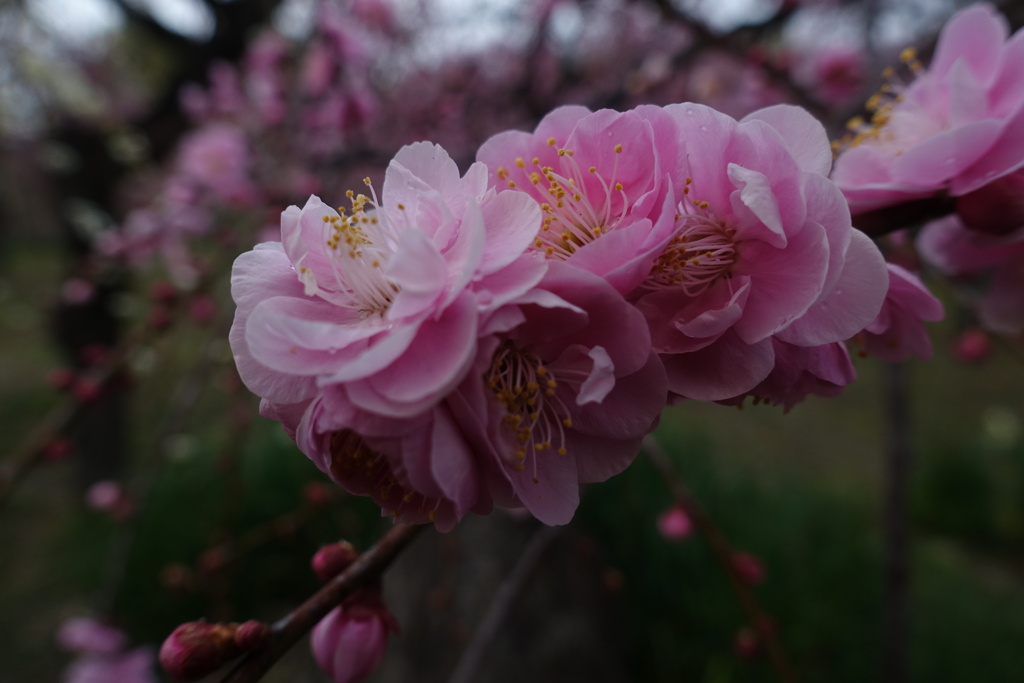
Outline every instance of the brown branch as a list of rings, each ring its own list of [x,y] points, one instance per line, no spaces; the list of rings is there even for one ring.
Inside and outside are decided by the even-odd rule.
[[[926,222],[946,216],[955,212],[954,200],[948,196],[936,195],[931,197],[912,199],[899,204],[853,215],[853,225],[871,237],[876,238],[902,229],[917,227]]]
[[[495,636],[501,623],[511,607],[515,599],[547,548],[561,529],[557,527],[543,526],[535,533],[517,563],[505,578],[494,597],[489,609],[477,627],[474,638],[465,648],[448,683],[472,683],[482,660],[484,652]]]
[[[280,657],[333,609],[356,590],[375,581],[424,526],[397,525],[370,549],[361,555],[350,567],[327,583],[316,593],[290,613],[272,625],[270,639],[264,647],[249,654],[222,679],[222,683],[248,683],[259,680]]]
[[[734,561],[735,553],[724,533],[707,511],[699,505],[674,467],[670,459],[658,441],[652,435],[644,439],[643,450],[669,487],[675,501],[687,514],[704,537],[725,572],[734,593],[751,626],[755,631],[766,650],[780,680],[786,683],[796,683],[797,678],[779,639],[773,622],[767,615],[748,584],[739,573]]]

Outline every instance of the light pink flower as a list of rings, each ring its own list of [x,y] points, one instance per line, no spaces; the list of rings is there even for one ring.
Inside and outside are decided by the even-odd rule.
[[[230,202],[243,201],[252,197],[255,190],[249,177],[251,160],[248,141],[243,131],[235,126],[224,123],[213,123],[188,134],[184,137],[179,146],[177,167],[180,174],[223,201]]]
[[[925,71],[909,53],[904,57],[915,77],[905,88],[892,83],[889,90],[868,102],[875,112],[871,122],[856,130],[836,162],[833,178],[843,191],[854,214],[946,191],[956,197],[967,195],[1020,168],[1024,162],[1024,71],[1019,67],[1024,59],[1024,32],[1019,31],[1008,40],[1008,22],[988,3],[980,3],[956,13],[942,29],[931,64]]]
[[[888,264],[890,287],[879,315],[856,338],[867,353],[892,362],[905,361],[913,355],[923,359],[931,358],[932,344],[922,321],[938,321],[944,316],[942,303],[932,295],[916,275],[897,265]]]
[[[155,651],[153,647],[146,646],[127,652],[105,655],[86,655],[75,659],[65,670],[62,677],[62,683],[158,683],[158,679],[154,671]]]
[[[958,217],[951,216],[927,224],[919,235],[917,245],[922,257],[947,275],[956,276],[961,280],[975,280],[979,286],[966,290],[984,328],[1000,334],[1015,335],[1024,333],[1024,225],[1008,235],[990,234],[966,228]]]
[[[66,649],[82,653],[98,655],[107,655],[121,652],[127,644],[127,636],[120,630],[92,618],[84,617],[77,617],[66,620],[60,627],[56,636],[58,643]]]
[[[379,594],[365,589],[350,597],[346,602],[333,610],[315,626],[311,635],[311,647],[317,663],[336,683],[350,683],[364,679],[374,671],[383,657],[390,632],[399,630],[397,624],[380,599]]]
[[[506,131],[487,140],[479,150],[476,158],[489,166],[491,184],[501,190],[511,189],[528,194],[540,203],[545,218],[531,248],[554,260],[565,260],[578,267],[602,276],[624,295],[645,279],[652,261],[673,234],[675,203],[670,175],[677,155],[677,141],[671,133],[672,121],[660,108],[648,107],[623,113],[607,110],[592,112],[581,106],[564,106],[546,115],[533,133]],[[666,167],[661,158],[671,159],[672,166]]]
[[[230,337],[241,378],[252,391],[275,404],[289,405],[312,399],[326,387],[343,383],[354,404],[379,414],[399,417],[418,414],[435,404],[459,382],[474,362],[478,325],[493,310],[532,287],[545,272],[543,259],[522,254],[541,221],[537,204],[522,194],[487,192],[485,168],[476,164],[461,178],[455,164],[441,148],[426,142],[404,147],[388,167],[381,199],[350,194],[351,208],[344,216],[312,196],[303,208],[289,207],[282,215],[282,243],[261,244],[235,261],[231,289],[238,307]]]
[[[757,111],[739,122],[707,107],[688,103],[665,108],[673,118],[679,154],[673,177],[685,178],[673,238],[657,258],[647,279],[629,296],[648,319],[653,345],[664,361],[672,393],[699,400],[723,400],[748,392],[765,379],[776,364],[774,341],[801,347],[812,347],[847,340],[876,317],[887,289],[887,274],[881,254],[870,239],[851,227],[849,212],[840,191],[826,178],[832,158],[824,128],[802,109],[781,105]]]

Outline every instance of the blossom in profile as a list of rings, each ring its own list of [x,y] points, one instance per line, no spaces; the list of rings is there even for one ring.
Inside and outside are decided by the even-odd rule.
[[[321,669],[327,673],[335,683],[349,683],[365,679],[377,668],[385,652],[389,635],[399,629],[397,623],[384,605],[378,592],[372,589],[363,589],[348,598],[341,606],[335,608],[315,626],[311,635],[311,645],[314,656]]]
[[[964,197],[1020,169],[1024,162],[1024,71],[1019,67],[1024,56],[1024,33],[1018,32],[1008,39],[1008,21],[989,3],[979,3],[956,13],[942,29],[931,63],[926,70],[910,49],[900,55],[913,79],[906,85],[899,84],[894,73],[887,74],[890,82],[868,102],[871,120],[851,122],[851,131],[836,162],[833,177],[846,196],[855,214],[945,192],[954,197]]]
[[[787,412],[811,395],[829,398],[837,396],[857,377],[845,345],[841,342],[806,347],[786,343],[774,337],[771,341],[773,349],[774,364],[771,370],[763,380],[747,392],[718,402],[724,405],[742,405],[748,397],[756,405],[762,403],[781,407]]]
[[[932,351],[931,341],[922,321],[938,321],[944,316],[943,305],[924,285],[917,276],[898,265],[888,263],[890,288],[880,313],[856,338],[866,353],[891,362],[905,361],[913,356],[923,359],[930,359]]]
[[[777,365],[776,351],[784,345],[806,348],[832,344],[850,338],[877,316],[884,298],[888,279],[884,261],[874,242],[852,227],[848,208],[838,188],[826,178],[832,160],[825,129],[803,109],[780,105],[757,111],[738,122],[706,106],[688,103],[665,108],[674,120],[679,172],[685,179],[675,217],[675,234],[658,256],[648,277],[629,295],[648,320],[653,344],[665,364],[672,393],[685,398],[718,402],[745,394],[765,380]]]
[[[404,147],[388,167],[381,198],[349,192],[350,208],[337,211],[312,196],[303,208],[289,207],[282,215],[282,242],[262,244],[235,260],[231,290],[238,306],[230,338],[240,375],[251,391],[273,403],[287,405],[310,400],[330,386],[344,384],[348,399],[361,408],[381,415],[406,416],[420,413],[439,401],[468,371],[476,350],[477,328],[488,312],[532,287],[544,273],[543,259],[522,254],[541,221],[537,203],[521,194],[487,192],[485,168],[475,164],[463,178],[444,150],[428,142]]]
[[[997,334],[1018,335],[1024,332],[1024,225],[1007,234],[993,234],[967,228],[958,216],[949,216],[927,224],[918,236],[917,246],[922,258],[945,274],[955,278],[958,285],[962,285],[969,305],[974,308],[982,327]]]

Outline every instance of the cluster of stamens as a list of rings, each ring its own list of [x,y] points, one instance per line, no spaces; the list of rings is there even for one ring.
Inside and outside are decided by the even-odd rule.
[[[573,427],[568,408],[556,392],[559,384],[551,371],[534,355],[517,348],[510,342],[504,342],[495,353],[485,379],[487,386],[495,395],[504,410],[502,425],[512,436],[516,449],[508,455],[509,461],[518,471],[524,471],[529,456],[533,455],[536,470],[536,456],[541,452],[554,450],[560,455],[567,455],[565,430]]]
[[[351,301],[350,306],[365,315],[384,315],[399,288],[381,273],[382,266],[387,263],[397,244],[396,228],[383,212],[376,210],[379,205],[370,181],[367,177],[364,181],[373,197],[346,191],[351,207],[338,207],[338,216],[324,215],[322,219],[325,225],[325,244],[334,258],[330,259],[338,289],[348,293]],[[399,211],[404,211],[404,206],[398,205]]]
[[[396,480],[385,457],[368,446],[363,438],[351,430],[346,429],[331,434],[331,455],[330,470],[335,479],[346,483],[357,494],[365,493],[371,495],[383,509],[388,510],[395,519],[406,512],[419,517],[426,516],[431,522],[435,521],[440,500],[426,498],[421,494],[409,490]]]
[[[907,85],[898,77],[896,69],[890,66],[885,68],[882,73],[884,82],[877,91],[864,104],[869,117],[855,116],[846,123],[847,133],[840,139],[832,142],[833,155],[838,155],[841,151],[858,146],[866,141],[879,138],[882,131],[891,118],[893,110],[902,99],[901,93]],[[899,59],[910,73],[911,77],[918,77],[925,69],[918,59],[915,49],[907,47],[901,53]]]
[[[725,225],[708,211],[709,202],[689,198],[693,178],[687,178],[683,189],[684,199],[679,205],[675,220],[680,227],[675,235],[655,261],[644,286],[649,289],[681,289],[689,296],[697,296],[721,278],[728,276],[731,267],[738,257],[737,246],[734,241],[735,230]]]
[[[603,177],[596,166],[590,166],[585,170],[575,161],[573,149],[558,146],[557,151],[560,162],[558,168],[541,164],[540,159],[534,156],[529,165],[522,157],[515,160],[515,172],[501,166],[497,171],[498,179],[507,182],[509,188],[518,188],[518,181],[512,177],[514,172],[523,181],[537,187],[536,192],[546,197],[541,206],[544,216],[541,227],[532,247],[543,252],[548,258],[567,259],[578,249],[595,240],[618,225],[627,213],[629,202],[622,184],[617,178],[619,156],[623,150],[622,144],[615,144],[615,161],[609,180]],[[587,191],[586,176],[596,177],[601,189],[595,198],[590,196],[593,189]],[[553,137],[546,140],[549,147],[557,147],[557,140]],[[616,211],[616,198],[621,204]]]

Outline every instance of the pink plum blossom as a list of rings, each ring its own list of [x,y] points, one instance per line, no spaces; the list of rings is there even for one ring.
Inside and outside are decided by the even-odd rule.
[[[186,178],[225,202],[237,202],[246,200],[254,191],[249,175],[251,162],[248,143],[245,133],[237,127],[226,123],[213,123],[190,133],[184,137],[179,146],[178,170]]]
[[[495,334],[482,340],[474,369],[448,402],[478,454],[488,454],[498,466],[500,476],[489,478],[494,501],[507,507],[523,506],[545,524],[564,524],[571,520],[579,500],[578,483],[604,481],[625,469],[638,453],[643,437],[653,429],[667,397],[665,371],[650,345],[640,313],[626,302],[601,278],[572,266],[553,262],[539,287],[502,312],[501,321],[493,324]]]
[[[674,233],[675,199],[669,174],[674,168],[663,163],[662,158],[674,160],[677,154],[677,141],[671,133],[672,121],[660,108],[648,107],[623,113],[607,110],[592,112],[580,106],[563,106],[545,116],[533,133],[506,131],[487,140],[476,156],[490,167],[490,182],[500,190],[514,190],[528,194],[540,203],[545,218],[531,248],[551,259],[562,260],[606,278],[620,293],[626,294],[646,278],[652,261]]]
[[[740,122],[702,105],[686,103],[665,108],[675,121],[674,134],[679,153],[674,166],[663,157],[663,165],[684,181],[675,215],[674,236],[655,260],[649,276],[629,295],[648,320],[653,344],[664,361],[673,395],[714,402],[740,396],[766,379],[779,362],[775,352],[786,347],[816,347],[846,340],[876,318],[884,298],[888,279],[884,262],[874,242],[851,227],[849,210],[838,188],[826,178],[832,160],[824,128],[802,109],[781,105],[754,112]]]
[[[235,261],[231,290],[238,306],[230,338],[241,378],[252,391],[274,404],[289,405],[312,399],[325,388],[342,383],[354,405],[381,415],[412,416],[427,410],[459,383],[474,361],[478,325],[489,312],[529,289],[542,277],[544,260],[523,253],[541,221],[536,203],[521,194],[487,192],[485,168],[476,164],[461,178],[455,164],[441,148],[425,142],[403,148],[388,167],[381,199],[350,193],[351,210],[339,212],[312,196],[303,208],[289,207],[282,215],[282,242],[261,244]]]
[[[350,683],[364,679],[375,670],[383,657],[390,633],[399,630],[393,616],[387,610],[376,591],[364,589],[350,597],[340,606],[334,609],[315,626],[311,635],[311,647],[317,663],[336,683]]]
[[[848,103],[861,92],[865,85],[866,63],[864,52],[860,47],[848,44],[830,44],[819,46],[803,54],[792,70],[797,81],[811,88],[823,102],[833,106],[840,106]]]
[[[441,402],[417,414],[403,417],[387,416],[360,408],[351,384],[332,386],[311,402],[289,406],[263,405],[264,414],[281,420],[305,454],[351,493],[370,496],[389,514],[406,523],[432,522],[445,532],[468,512],[487,514],[495,503],[507,507],[524,507],[546,524],[565,524],[577,508],[579,482],[603,481],[624,469],[637,454],[641,439],[654,427],[667,395],[664,373],[647,336],[641,315],[600,277],[555,261],[539,285],[493,313],[483,327],[471,371]]]
[[[1008,234],[991,234],[967,228],[957,216],[950,216],[927,224],[918,237],[917,245],[923,259],[948,275],[956,277],[961,281],[974,280],[980,285],[970,296],[970,302],[975,308],[982,327],[999,334],[1018,335],[1024,332],[1024,226]]]
[[[857,377],[846,347],[842,342],[806,347],[786,343],[772,337],[774,365],[766,377],[755,387],[741,395],[720,401],[723,405],[741,405],[747,397],[751,397],[755,405],[761,403],[782,407],[785,413],[810,395],[815,395],[828,398],[837,396]]]
[[[932,347],[929,336],[921,321],[939,321],[944,315],[943,305],[928,290],[916,275],[897,265],[888,264],[890,287],[879,315],[856,337],[866,353],[895,363],[906,360],[913,355],[925,360],[931,357]]]
[[[905,88],[893,81],[886,90],[869,100],[868,107],[874,112],[871,121],[856,127],[836,163],[833,178],[846,195],[854,214],[944,192],[962,198],[1024,166],[1024,71],[1020,67],[1024,54],[1024,32],[1019,31],[1008,39],[1008,22],[989,3],[979,3],[957,13],[943,26],[930,67],[924,70],[909,51],[902,56],[915,77]]]

